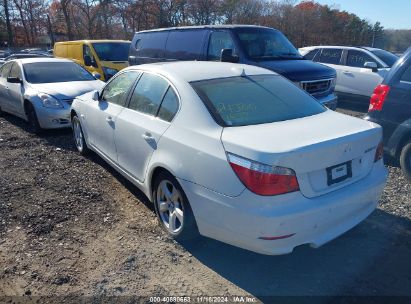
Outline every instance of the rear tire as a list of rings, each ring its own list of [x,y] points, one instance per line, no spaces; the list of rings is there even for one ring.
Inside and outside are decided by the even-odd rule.
[[[198,237],[198,230],[192,209],[183,190],[176,179],[169,172],[161,172],[156,179],[154,185],[153,197],[155,209],[160,225],[166,232],[169,236],[178,241],[186,241],[194,239]]]
[[[82,155],[84,155],[88,154],[90,150],[89,149],[85,140],[80,121],[77,115],[72,116],[72,126],[74,142],[78,152]]]
[[[400,165],[404,173],[404,174],[409,181],[411,181],[411,141],[407,142],[402,149],[400,157]]]
[[[30,104],[28,107],[28,112],[27,114],[29,126],[29,131],[34,134],[41,134],[43,130],[40,125],[38,121],[38,120],[34,107]]]

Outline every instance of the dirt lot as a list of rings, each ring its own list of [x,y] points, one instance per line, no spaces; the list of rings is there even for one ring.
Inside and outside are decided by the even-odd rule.
[[[195,243],[181,245],[167,238],[158,226],[153,209],[140,192],[95,155],[85,158],[75,153],[70,131],[51,131],[39,137],[28,133],[24,122],[11,116],[0,117],[0,303],[3,296],[21,296],[22,301],[39,296],[51,296],[50,301],[61,295],[66,301],[78,302],[82,296],[207,296],[250,295],[267,302],[265,296],[312,295],[368,295],[411,296],[411,184],[406,182],[398,168],[390,167],[389,181],[378,209],[365,221],[344,235],[318,249],[303,246],[298,248],[291,254],[283,256],[263,256],[204,238]],[[350,114],[361,115],[358,111],[343,110]]]

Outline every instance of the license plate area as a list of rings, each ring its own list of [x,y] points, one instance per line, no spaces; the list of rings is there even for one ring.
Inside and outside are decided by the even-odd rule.
[[[336,183],[339,183],[347,179],[352,177],[352,163],[353,162],[350,161],[343,163],[333,166],[326,168],[327,174],[327,185],[329,186]]]

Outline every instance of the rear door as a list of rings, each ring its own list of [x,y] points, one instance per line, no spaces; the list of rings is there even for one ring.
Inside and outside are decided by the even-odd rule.
[[[207,32],[202,29],[191,29],[187,30],[176,30],[170,31],[169,35],[167,39],[166,47],[165,52],[165,57],[167,61],[184,60],[204,60],[205,39]]]
[[[164,61],[165,52],[165,48],[166,42],[170,31],[157,31],[153,32],[140,33],[133,45],[129,46],[135,49],[135,50],[131,56],[129,56],[129,60],[130,64],[139,65],[139,64],[152,63],[162,61]]]
[[[92,100],[84,107],[82,118],[86,123],[86,129],[89,142],[95,149],[114,162],[117,162],[117,154],[114,139],[114,131],[116,128],[116,121],[118,116],[124,108],[128,94],[139,75],[139,73],[135,71],[127,71],[117,75],[105,86],[100,96],[100,100],[96,101]]]
[[[381,83],[386,72],[386,70],[382,69],[377,72],[373,72],[370,68],[364,68],[365,62],[375,62],[380,69],[381,65],[364,51],[354,50],[348,50],[345,65],[341,67],[342,71],[337,77],[337,84],[340,83],[339,90],[346,93],[369,97],[371,96],[374,89],[377,85]]]
[[[144,73],[137,84],[130,98],[128,107],[122,111],[117,120],[115,132],[115,139],[118,157],[118,162],[122,169],[141,182],[145,180],[146,171],[152,155],[157,148],[158,141],[170,125],[170,123],[178,109],[178,100],[177,95],[167,80],[157,75],[148,73]]]

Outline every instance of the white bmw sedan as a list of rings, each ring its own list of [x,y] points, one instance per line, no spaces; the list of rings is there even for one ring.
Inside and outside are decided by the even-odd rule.
[[[183,240],[199,234],[256,252],[267,254],[283,254],[291,252],[297,245],[308,244],[317,247],[342,234],[366,218],[376,207],[387,178],[387,171],[382,162],[382,130],[378,125],[328,110],[309,95],[281,76],[268,70],[252,66],[227,63],[199,62],[173,62],[129,67],[119,73],[108,82],[102,90],[92,92],[76,98],[72,104],[71,118],[75,143],[79,152],[85,153],[92,149],[123,175],[141,189],[154,204],[161,225],[174,239]]]

